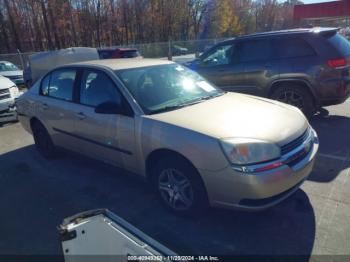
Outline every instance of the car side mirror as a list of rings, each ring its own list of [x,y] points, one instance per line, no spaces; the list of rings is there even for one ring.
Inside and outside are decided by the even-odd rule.
[[[209,65],[208,61],[203,60],[199,60],[198,65],[198,67],[207,67]]]
[[[198,58],[196,58],[196,59],[192,61],[192,67],[195,68],[205,67],[205,65],[202,59]]]
[[[125,113],[125,109],[124,111],[123,108],[120,104],[113,102],[106,102],[99,104],[95,109],[95,113],[102,114],[123,114]]]

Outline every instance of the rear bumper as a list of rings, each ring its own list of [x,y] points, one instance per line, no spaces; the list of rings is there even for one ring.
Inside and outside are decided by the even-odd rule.
[[[328,106],[340,104],[344,103],[349,97],[350,96],[346,96],[346,97],[337,98],[322,100],[320,104],[322,106]]]
[[[340,79],[335,79],[329,80],[321,84],[318,88],[318,98],[320,106],[326,106],[340,104],[342,103],[350,97],[350,79],[346,78],[342,78]]]
[[[282,201],[295,192],[307,178],[311,172],[315,161],[315,157],[318,150],[318,143],[316,140],[313,144],[310,150],[301,160],[296,163],[290,164],[285,164],[277,168],[266,171],[254,173],[242,173],[238,172],[229,166],[222,170],[216,172],[199,170],[207,190],[209,201],[212,207],[213,206],[249,210],[260,210],[268,208]]]

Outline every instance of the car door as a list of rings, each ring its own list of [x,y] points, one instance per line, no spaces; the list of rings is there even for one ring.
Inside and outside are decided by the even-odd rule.
[[[255,39],[251,40],[240,41],[237,45],[237,59],[239,64],[244,68],[245,76],[244,83],[243,87],[241,91],[245,93],[256,95],[263,96],[267,94],[269,85],[276,77],[277,80],[279,74],[278,69],[279,67],[278,60],[273,58],[272,53],[271,41],[268,39]]]
[[[79,91],[79,107],[75,111],[75,133],[79,140],[79,147],[82,153],[107,162],[130,169],[134,164],[134,148],[135,144],[134,129],[134,119],[132,114],[102,113],[96,113],[95,109],[100,105],[107,102],[116,104],[122,106],[129,107],[124,111],[132,112],[126,101],[120,92],[116,84],[107,73],[100,70],[92,69],[84,69],[81,73],[80,81],[78,89]]]
[[[75,117],[74,112],[78,106],[73,101],[73,91],[76,79],[77,79],[77,70],[73,68],[65,68],[53,71],[44,77],[41,83],[40,90],[40,98],[37,103],[36,107],[38,119],[43,123],[51,136],[54,144],[66,148],[73,149],[76,144],[76,138],[72,135],[74,132],[74,127]]]
[[[204,77],[208,80],[224,90],[229,91],[235,91],[240,90],[243,84],[244,80],[244,68],[239,64],[234,62],[233,59],[235,51],[235,45],[232,41],[228,43],[224,43],[215,47],[207,53],[203,55],[199,61],[198,65],[195,70]]]

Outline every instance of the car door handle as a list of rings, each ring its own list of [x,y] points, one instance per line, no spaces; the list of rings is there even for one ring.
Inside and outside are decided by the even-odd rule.
[[[80,112],[75,114],[80,120],[82,120],[86,118],[86,116],[83,112]]]
[[[41,106],[42,109],[45,110],[49,108],[48,104],[44,103],[42,103]]]

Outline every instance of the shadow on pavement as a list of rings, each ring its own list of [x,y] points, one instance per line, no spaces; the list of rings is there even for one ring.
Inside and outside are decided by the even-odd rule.
[[[68,154],[55,160],[49,161],[40,156],[32,145],[1,155],[0,163],[0,205],[7,215],[0,216],[1,233],[0,246],[0,254],[61,254],[60,245],[56,228],[64,218],[86,210],[97,208],[107,208],[131,223],[138,228],[180,254],[234,255],[245,254],[266,254],[270,255],[303,254],[306,262],[312,250],[315,237],[315,214],[307,196],[302,190],[298,190],[295,194],[277,206],[262,212],[246,212],[227,210],[211,209],[199,218],[193,219],[177,217],[164,210],[146,183],[122,170],[73,154]]]
[[[350,118],[345,116],[329,115],[329,112],[324,108],[320,113],[320,114],[311,119],[310,123],[314,128],[319,136],[320,144],[319,154],[314,170],[308,179],[309,180],[317,182],[331,182],[337,177],[340,172],[350,166],[350,161],[349,157],[350,149]]]

